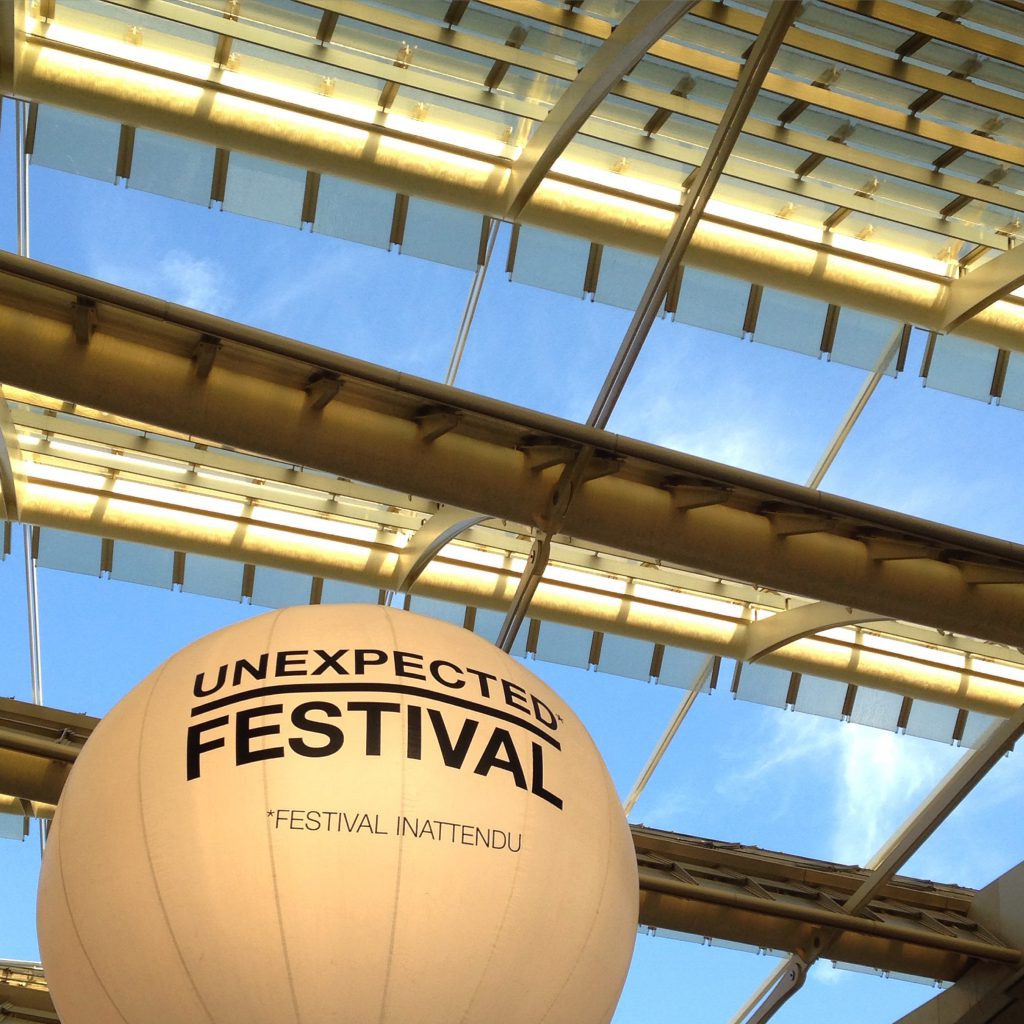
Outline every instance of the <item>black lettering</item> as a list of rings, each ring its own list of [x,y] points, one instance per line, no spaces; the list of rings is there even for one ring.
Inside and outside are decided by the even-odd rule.
[[[511,833],[507,833],[507,849],[512,853],[519,853],[522,847],[522,834],[521,832],[517,834],[517,844],[513,848],[511,837]]]
[[[490,695],[488,681],[496,681],[497,677],[491,674],[472,669],[466,669],[466,673],[476,676],[480,684],[481,695],[487,699]]]
[[[533,707],[534,717],[542,724],[554,730],[557,729],[557,717],[545,703],[535,696],[531,694],[531,702]]]
[[[229,720],[227,716],[217,716],[219,717],[189,726],[187,732],[186,755],[187,781],[200,777],[200,757],[204,752],[226,746],[223,736],[204,742],[200,738],[205,731],[227,725]]]
[[[226,677],[226,671],[227,665],[220,668],[216,682],[210,689],[204,689],[203,685],[205,677],[205,673],[201,672],[196,675],[193,690],[194,696],[199,697],[209,696],[216,692],[223,687]]]
[[[304,675],[306,672],[304,660],[309,651],[303,650],[277,652],[275,676],[289,676]]]
[[[373,649],[357,649],[354,651],[355,665],[355,675],[363,675],[367,666],[374,666],[384,664],[388,661],[387,653],[381,650]]]
[[[446,660],[438,659],[431,662],[429,666],[429,671],[433,679],[442,685],[451,688],[461,688],[465,686],[465,681],[457,674],[462,670],[456,665]],[[443,667],[448,668],[454,671],[457,676],[453,679],[447,679],[442,675],[440,669]]]
[[[474,771],[477,775],[486,776],[493,767],[510,772],[517,787],[526,790],[527,784],[524,770],[511,737],[507,730],[496,728],[486,746]],[[497,756],[503,751],[506,755],[505,759]]]
[[[561,798],[548,791],[544,787],[543,771],[544,771],[543,751],[540,745],[532,742],[532,777],[531,792],[545,800],[560,810],[563,808],[563,802]]]
[[[349,675],[348,671],[340,664],[340,660],[344,655],[348,653],[347,649],[342,649],[335,651],[333,655],[329,654],[325,651],[317,649],[313,652],[321,659],[321,663],[310,673],[313,676],[318,676],[323,674],[329,668],[333,669],[338,675],[343,676]]]
[[[407,758],[419,760],[422,755],[422,709],[416,705],[408,705],[407,710],[407,747],[406,754]]]
[[[423,656],[419,654],[395,650],[394,655],[395,675],[425,681],[426,677],[422,672],[423,666]]]
[[[316,831],[320,829],[321,825],[320,816],[321,818],[321,812],[317,810],[311,810],[306,812],[306,829],[312,831]]]
[[[462,767],[478,725],[477,721],[468,719],[464,722],[456,741],[453,745],[442,715],[437,709],[427,708],[428,714],[431,721],[441,754],[446,766],[458,769]]]
[[[475,828],[476,838],[476,843],[473,845],[481,845],[487,848],[490,847],[491,832],[483,830],[478,827]]]
[[[283,747],[267,747],[260,749],[253,749],[250,742],[253,738],[277,734],[280,732],[280,725],[276,723],[251,727],[252,720],[261,716],[282,713],[284,705],[276,704],[239,711],[236,716],[236,765],[246,764],[285,756]]]
[[[366,756],[379,756],[381,752],[381,729],[382,713],[387,712],[399,713],[400,709],[400,704],[375,701],[349,702],[347,706],[350,711],[363,711],[366,715]]]
[[[330,718],[339,718],[342,713],[340,708],[335,704],[323,701],[313,701],[300,704],[293,709],[290,720],[294,726],[303,731],[318,734],[326,738],[326,742],[319,745],[311,745],[301,738],[290,738],[288,742],[290,748],[301,756],[310,757],[322,757],[331,755],[340,750],[344,742],[344,735],[341,728],[328,722],[318,721],[309,717],[310,712],[320,712]]]
[[[267,672],[269,653],[261,653],[257,666],[244,659],[240,659],[235,662],[232,684],[232,686],[240,686],[242,674],[246,670],[254,679],[265,679]]]
[[[502,679],[501,682],[504,694],[506,704],[529,714],[529,706],[526,702],[527,692],[523,687],[506,679]],[[522,700],[522,704],[517,702]]]

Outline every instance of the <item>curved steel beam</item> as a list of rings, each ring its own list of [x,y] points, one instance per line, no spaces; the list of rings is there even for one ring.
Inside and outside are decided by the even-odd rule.
[[[409,589],[434,557],[453,539],[464,531],[486,519],[486,515],[475,513],[456,507],[449,506],[440,510],[424,523],[398,557],[392,574],[391,591],[403,592]]]
[[[827,602],[819,602],[805,605],[750,623],[746,628],[741,661],[754,662],[793,642],[830,628],[879,620],[883,616]]]

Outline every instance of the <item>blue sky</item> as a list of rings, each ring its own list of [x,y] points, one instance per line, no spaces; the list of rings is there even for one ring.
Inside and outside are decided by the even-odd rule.
[[[470,282],[467,272],[38,168],[32,178],[32,255],[37,259],[433,379],[443,378]],[[961,754],[940,744],[733,701],[724,689],[699,700],[631,817],[652,826],[850,863],[863,862]],[[661,320],[656,325],[610,424],[610,429],[732,464],[803,483],[864,379],[864,372]],[[823,485],[825,490],[986,533],[1024,542],[1015,456],[1024,441],[1024,414],[922,388],[916,374],[923,342],[917,338],[904,376],[883,381]],[[39,572],[45,703],[99,715],[160,661],[196,637],[258,610],[226,602],[43,570]],[[628,312],[506,281],[503,253],[496,253],[457,384],[574,419],[584,419],[630,318]],[[769,958],[642,935],[615,1024],[726,1021],[775,963]],[[1005,759],[907,867],[910,874],[980,887],[1024,857],[1024,831],[1019,816],[1024,784],[1019,753]],[[532,667],[567,697],[594,734],[621,793],[627,793],[683,694],[676,689],[537,663]],[[836,971],[824,964],[776,1021],[889,1022],[930,995],[924,986]],[[0,956],[36,959],[33,904],[38,844],[0,844],[10,899]],[[8,694],[29,700],[22,563],[19,550],[0,567],[0,638],[8,655]],[[8,199],[0,227],[6,248],[15,247],[10,174],[2,175]],[[13,169],[10,106],[4,105],[3,160]]]

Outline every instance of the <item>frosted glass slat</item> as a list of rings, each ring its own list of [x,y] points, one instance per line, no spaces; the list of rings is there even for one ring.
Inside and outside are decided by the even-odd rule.
[[[478,261],[483,220],[480,214],[453,206],[412,197],[409,200],[405,229],[401,249],[401,253],[462,269],[475,270]]]
[[[992,346],[953,335],[937,337],[926,381],[928,387],[985,401],[989,399],[998,350]]]
[[[22,816],[4,813],[0,815],[0,839],[19,841],[24,841],[25,837],[25,823],[26,819]]]
[[[840,720],[848,688],[846,683],[815,676],[803,675],[800,680],[794,707],[796,711],[833,719]]]
[[[826,316],[828,307],[826,303],[771,289],[765,288],[762,295],[753,336],[753,341],[811,356],[819,355]]]
[[[735,696],[739,699],[768,706],[784,708],[792,674],[790,671],[756,663],[745,663],[739,666],[740,673]]]
[[[685,689],[692,689],[708,656],[703,653],[676,647],[665,646],[658,680],[660,684],[676,686]],[[710,688],[709,683],[705,682],[703,689],[706,693]]]
[[[321,600],[321,604],[378,604],[379,589],[342,580],[330,579],[324,579]]]
[[[974,748],[978,746],[985,733],[997,719],[992,716],[976,711],[970,711],[967,716],[961,742],[962,746]]]
[[[39,106],[31,161],[51,168],[114,183],[121,126],[115,122],[50,106]]]
[[[737,337],[742,335],[750,288],[749,283],[699,269],[688,267],[684,269],[677,310],[672,318],[677,322]]]
[[[856,695],[850,720],[855,723],[892,731],[896,730],[899,714],[902,707],[903,697],[897,694],[860,687]]]
[[[270,567],[256,566],[251,601],[253,605],[271,608],[279,608],[310,603],[311,578],[306,575]]]
[[[603,637],[599,663],[596,669],[603,673],[642,680],[649,680],[654,648],[654,644],[648,641],[606,633]]]
[[[384,249],[388,249],[396,195],[387,190],[357,182],[323,175],[319,186],[316,216],[312,231]]]
[[[593,632],[581,628],[552,622],[541,622],[537,641],[536,658],[540,660],[587,669],[589,663],[589,658],[593,637]]]
[[[589,255],[590,243],[582,239],[524,225],[519,232],[514,266],[511,277],[512,281],[578,297],[582,297],[584,280]]]
[[[410,595],[409,610],[422,615],[463,627],[465,623],[466,608],[462,604],[416,595]]]
[[[214,147],[161,133],[139,128],[136,132],[128,187],[202,205],[209,204],[215,155]]]
[[[887,348],[903,327],[890,320],[844,306],[839,313],[831,354],[832,361],[870,371],[874,371]],[[897,353],[895,348],[884,369],[887,374],[894,375]]]
[[[244,567],[242,563],[191,553],[186,556],[182,592],[191,593],[237,601],[241,600],[242,579]]]
[[[655,258],[608,246],[604,246],[595,294],[596,301],[631,310],[637,307],[656,264]]]
[[[100,574],[102,539],[95,536],[54,529],[41,529],[39,534],[38,557],[37,566],[79,573],[98,577]]]
[[[306,174],[303,169],[235,151],[229,157],[223,207],[225,211],[295,227],[300,226]]]
[[[951,743],[958,714],[958,708],[916,700],[912,703],[906,730],[907,734],[943,742]]]
[[[174,554],[172,550],[125,541],[117,541],[114,545],[110,578],[143,585],[166,588],[171,588],[173,580],[173,570]]]

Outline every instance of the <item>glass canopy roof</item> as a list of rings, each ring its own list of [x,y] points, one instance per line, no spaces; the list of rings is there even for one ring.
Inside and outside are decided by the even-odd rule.
[[[1012,453],[1024,438],[1024,263],[1014,248],[1022,227],[1023,13],[995,0],[920,2],[511,2],[301,3],[290,0],[17,0],[0,31],[6,193],[23,214],[5,226],[0,285],[4,458],[6,637],[18,654],[10,690],[22,700],[98,715],[153,664],[128,655],[103,686],[75,664],[73,640],[92,615],[103,630],[137,600],[143,622],[183,615],[160,643],[167,651],[250,609],[353,599],[396,604],[465,626],[536,662],[582,706],[635,822],[872,868],[871,856],[953,759],[985,746],[1022,703],[1024,550]],[[701,1020],[729,1020],[766,969],[746,952],[790,953],[753,940],[647,924],[654,932],[719,947],[689,952],[643,938],[616,1024],[681,1004],[670,974],[721,979],[700,997]],[[1024,855],[1015,808],[1024,792],[1017,754],[1003,759],[906,871],[981,888]],[[776,1015],[781,1020],[837,1019],[848,982],[813,981]],[[892,1020],[933,993],[897,985],[852,997],[857,1021]],[[193,399],[231,376],[260,399],[212,414]],[[27,842],[11,858],[29,880],[39,853]],[[27,830],[26,804],[4,805],[14,833]],[[32,967],[14,965],[0,982],[33,986]],[[302,441],[281,416],[287,408],[311,427]],[[9,954],[34,959],[31,936]]]

